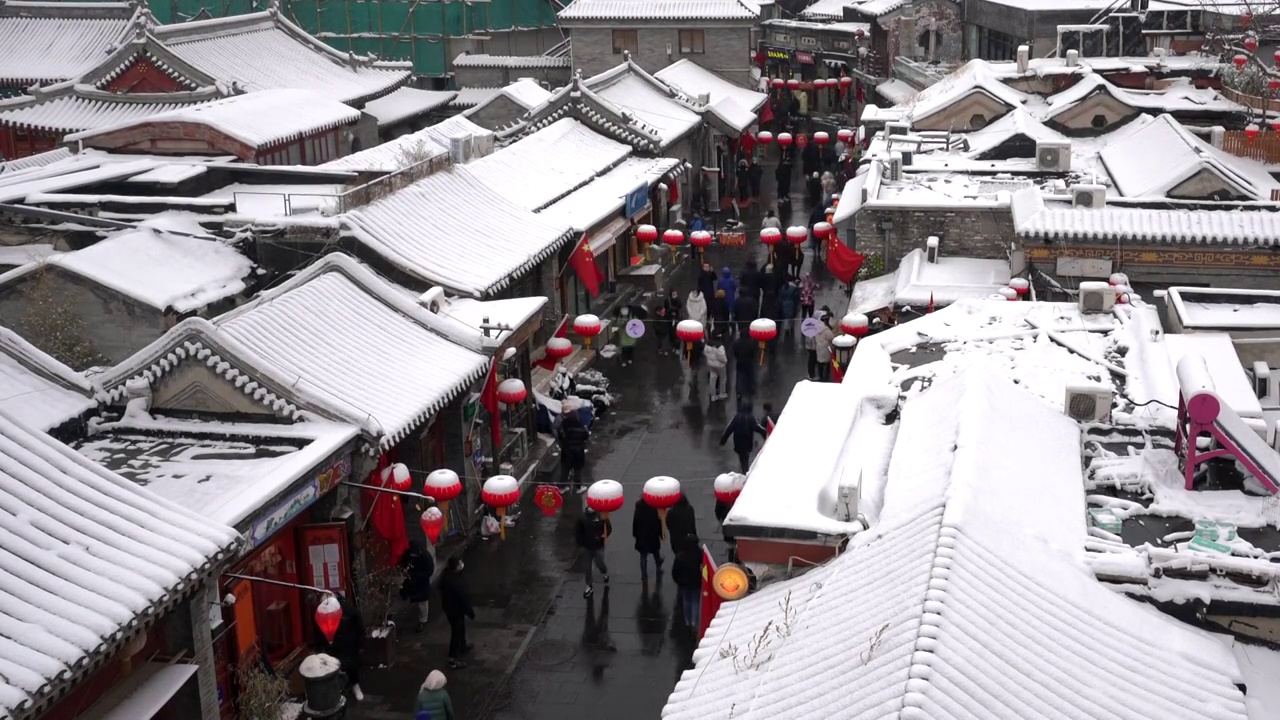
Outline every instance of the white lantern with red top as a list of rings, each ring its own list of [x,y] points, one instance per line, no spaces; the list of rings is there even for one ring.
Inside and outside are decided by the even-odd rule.
[[[444,515],[441,509],[433,506],[426,509],[420,517],[420,525],[424,532],[427,538],[433,545],[437,543],[444,526]]]
[[[767,343],[775,339],[777,335],[777,327],[774,320],[767,318],[760,318],[751,322],[748,329],[751,337],[758,342],[760,349],[760,353],[759,364],[763,365],[765,356],[765,350]]]
[[[760,131],[757,135],[757,141],[762,145],[768,145],[772,143],[774,139],[774,137],[772,133],[768,131]]]
[[[520,495],[519,482],[515,477],[508,475],[497,475],[487,479],[482,486],[481,498],[483,503],[493,508],[498,518],[500,530],[500,538],[505,540],[505,519],[506,509],[518,501]]]
[[[1118,272],[1111,274],[1108,280],[1108,284],[1114,287],[1128,284],[1129,280],[1126,274]]]
[[[636,240],[642,243],[648,244],[658,241],[659,233],[656,227],[650,224],[641,224],[636,229]]]
[[[441,509],[445,519],[443,527],[447,530],[448,520],[448,510],[449,502],[461,495],[463,491],[463,485],[457,473],[449,469],[439,469],[430,473],[424,481],[423,494],[434,499]]]
[[[777,77],[771,79],[770,84],[774,89],[781,89],[785,84],[785,80],[781,78],[775,78]]]
[[[1016,301],[1019,299],[1017,294],[1011,287],[1002,287],[997,290],[997,294],[1007,301]]]
[[[527,397],[527,390],[523,381],[517,378],[508,378],[499,383],[497,390],[497,397],[500,402],[507,405],[513,405],[523,402]]]
[[[663,233],[662,238],[664,243],[669,246],[674,247],[678,246],[684,242],[685,238],[684,234],[682,231],[675,229],[668,229]]]
[[[777,134],[776,139],[780,147],[787,148],[791,146],[794,140],[792,135],[786,132]]]
[[[616,481],[608,479],[602,479],[591,484],[586,491],[586,505],[600,514],[602,519],[607,521],[610,513],[620,510],[625,502],[623,486]]]
[[[410,472],[406,465],[402,463],[396,463],[384,469],[381,473],[381,478],[383,486],[401,492],[405,492],[409,490],[412,484],[412,480]]]
[[[869,330],[869,319],[864,313],[848,313],[841,321],[841,328],[844,333],[856,337],[861,337],[866,335]]]
[[[691,245],[701,251],[712,244],[714,238],[711,232],[704,230],[696,230],[689,233],[689,241]]]
[[[842,128],[837,131],[837,136],[838,140],[846,144],[852,141],[855,137],[855,133],[852,129],[846,128]]]
[[[725,473],[716,477],[713,484],[713,491],[717,501],[731,506],[740,494],[746,482],[746,476],[740,473]]]
[[[676,335],[685,345],[685,353],[692,364],[692,349],[693,343],[700,342],[704,339],[704,328],[702,323],[696,320],[690,319],[685,319],[676,324]]]
[[[801,84],[800,80],[796,78],[791,78],[786,80],[786,85],[789,90],[794,91],[799,89]]]
[[[842,76],[839,80],[839,84],[842,89],[846,90],[853,85],[853,78],[846,76]],[[864,31],[858,30],[857,33],[861,33]]]
[[[573,326],[574,332],[583,337],[588,353],[590,353],[592,339],[601,333],[603,326],[599,317],[593,314],[583,314],[578,316],[574,319]]]
[[[666,534],[666,516],[669,509],[679,502],[682,495],[679,481],[673,477],[665,476],[657,476],[646,481],[643,487],[642,498],[644,502],[658,511],[661,521],[660,537],[665,540]]]
[[[1028,279],[1019,277],[1015,277],[1010,280],[1009,287],[1013,289],[1020,299],[1026,297],[1030,291],[1030,283]]]
[[[327,594],[317,607],[314,617],[317,625],[328,642],[332,643],[341,622],[343,615],[342,606],[334,594]]]
[[[791,226],[786,231],[786,239],[794,245],[801,245],[808,239],[809,233],[808,229],[803,226]]]
[[[824,240],[830,237],[834,231],[834,227],[831,223],[823,221],[815,224],[813,228],[813,234],[818,238]]]
[[[546,342],[545,347],[545,354],[547,358],[557,362],[567,357],[573,353],[573,346],[570,340],[564,337],[553,337]]]
[[[813,138],[815,143],[820,146],[825,146],[830,140],[830,136],[827,132],[819,131],[814,133]]]

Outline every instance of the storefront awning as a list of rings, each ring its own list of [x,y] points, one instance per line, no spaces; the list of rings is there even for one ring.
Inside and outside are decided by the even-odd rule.
[[[151,720],[197,672],[198,666],[193,664],[168,664],[153,662],[145,662],[90,708],[84,715],[80,716],[81,720]]]

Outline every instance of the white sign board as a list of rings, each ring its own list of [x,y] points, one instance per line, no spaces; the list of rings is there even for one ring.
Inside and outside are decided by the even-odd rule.
[[[818,319],[810,317],[804,320],[801,324],[801,334],[805,337],[811,338],[815,337],[821,332],[822,324]]]
[[[640,319],[632,319],[626,323],[625,330],[628,336],[637,339],[643,336],[645,332],[645,325]]]
[[[1113,262],[1109,259],[1058,257],[1056,267],[1057,276],[1095,278],[1107,279],[1112,273]]]

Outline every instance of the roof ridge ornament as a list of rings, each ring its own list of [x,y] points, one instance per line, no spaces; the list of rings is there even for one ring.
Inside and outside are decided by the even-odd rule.
[[[267,12],[274,17],[278,16],[280,13],[280,0],[268,0]]]

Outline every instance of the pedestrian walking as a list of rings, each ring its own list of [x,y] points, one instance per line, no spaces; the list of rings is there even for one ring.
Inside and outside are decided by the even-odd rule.
[[[455,556],[449,558],[440,580],[441,606],[450,627],[450,641],[448,651],[448,665],[452,670],[465,667],[464,656],[472,650],[472,646],[467,644],[465,624],[467,619],[475,620],[475,612],[462,580],[462,575],[465,565],[460,557]]]
[[[806,176],[814,175],[819,172],[820,158],[820,154],[816,143],[810,143],[801,151],[803,171]]]
[[[744,264],[738,279],[738,297],[749,296],[757,305],[758,310],[759,295],[761,283],[759,270],[755,259],[748,259]]]
[[[807,201],[810,208],[814,208],[820,204],[822,197],[822,186],[819,172],[808,170],[806,166],[806,175]]]
[[[621,353],[620,365],[626,367],[634,362],[634,355],[637,339],[629,334],[626,327],[631,318],[629,309],[623,305],[614,324],[614,334],[618,339],[618,343]]]
[[[421,632],[429,618],[429,599],[431,591],[431,583],[435,568],[435,560],[420,540],[413,540],[401,558],[399,564],[406,574],[400,590],[400,597],[416,607],[416,623],[415,632]]]
[[[724,293],[726,305],[732,310],[736,299],[737,283],[733,278],[731,270],[727,267],[722,267],[721,272],[721,276],[717,284],[717,290]]]
[[[726,301],[725,290],[717,289],[712,297],[709,307],[709,312],[712,324],[708,331],[723,334],[731,331],[730,319],[731,307]]]
[[[756,342],[750,337],[749,333],[744,330],[738,337],[734,344],[735,387],[739,400],[749,399],[755,395],[755,360]]]
[[[416,700],[416,711],[421,718],[421,713],[428,713],[429,720],[456,720],[450,696],[445,688],[447,680],[444,674],[438,670],[432,670],[423,682]]]
[[[657,510],[647,503],[641,497],[635,501],[633,519],[633,534],[636,550],[640,555],[640,562],[642,581],[648,583],[648,559],[651,555],[655,559],[656,575],[660,582],[664,560],[661,550],[662,521]]]
[[[578,519],[576,527],[576,537],[579,548],[586,556],[584,575],[585,581],[584,597],[589,598],[594,591],[593,582],[593,566],[599,569],[607,586],[609,582],[609,576],[603,553],[608,537],[612,530],[611,521],[604,519],[593,509],[588,507],[582,516]]]
[[[561,490],[567,490],[577,486],[584,491],[586,487],[582,480],[582,472],[585,465],[586,448],[590,437],[590,432],[583,423],[573,403],[567,400],[562,403],[562,418],[557,433],[560,446],[561,474]]]
[[[672,296],[676,296],[676,291],[672,291],[672,295],[664,298],[655,310],[656,320],[654,328],[659,354],[667,354],[668,350],[675,352],[676,345],[675,338],[675,324],[679,321],[680,307],[677,300],[673,301]]]
[[[820,332],[815,338],[815,359],[817,366],[818,381],[828,383],[831,379],[831,362],[832,356],[831,343],[835,336],[835,332],[831,326],[832,316],[828,313],[824,313],[820,318],[822,324]]]
[[[758,301],[751,293],[740,292],[733,306],[733,316],[740,336],[748,336],[748,329],[751,322],[757,318]]]
[[[799,289],[794,280],[788,276],[779,293],[779,309],[784,337],[790,338],[794,335],[796,314],[799,306]]]
[[[744,159],[739,161],[736,174],[737,196],[740,202],[744,204],[748,199],[750,195],[749,170],[747,160]]]
[[[791,185],[793,170],[791,163],[784,159],[777,167],[775,171],[775,178],[777,186],[777,193],[779,204],[779,214],[782,214],[782,204],[785,198],[790,205],[789,197],[791,190]]]
[[[338,602],[342,612],[340,621],[330,645],[330,654],[339,661],[341,672],[345,674],[352,695],[356,701],[362,701],[364,697],[360,684],[361,653],[365,635],[363,619],[358,606],[349,602],[340,595],[334,595]]]
[[[820,287],[817,282],[813,279],[812,273],[805,273],[802,281],[800,285],[800,298],[801,314],[803,318],[813,317],[815,304],[815,293]]]
[[[688,538],[693,537],[696,543],[697,533],[695,512],[687,497],[682,494],[681,498],[668,511],[666,519],[666,525],[673,554],[679,554]]]
[[[738,457],[740,466],[740,471],[745,474],[748,470],[750,465],[750,457],[754,447],[754,436],[758,434],[762,437],[766,437],[766,430],[754,416],[749,402],[740,402],[738,412],[728,424],[722,434],[719,445],[724,446],[732,436],[734,450]]]
[[[829,206],[834,194],[838,191],[837,180],[832,172],[828,171],[821,174],[821,185],[824,209]]]
[[[685,307],[685,316],[690,319],[700,322],[706,330],[708,319],[708,304],[705,296],[699,288],[694,288],[690,293],[686,300]]]
[[[750,186],[750,195],[752,199],[757,199],[760,195],[763,172],[763,168],[758,162],[752,161],[748,170],[748,178]]]
[[[768,210],[765,217],[761,223],[761,229],[768,228],[782,230],[782,222],[777,216],[774,210]]]
[[[702,579],[702,559],[698,547],[699,541],[696,535],[689,535],[685,539],[673,562],[672,571],[673,579],[678,589],[679,600],[682,607],[682,615],[685,625],[694,638],[700,628],[699,623]]]
[[[760,273],[761,297],[759,316],[772,319],[776,322],[780,317],[778,310],[778,277],[775,271],[775,265],[767,264]]]
[[[717,275],[710,263],[703,260],[697,283],[698,290],[702,293],[704,297],[709,299],[714,297],[717,283]]]
[[[722,335],[717,334],[708,342],[705,352],[706,361],[709,375],[708,382],[710,393],[711,402],[728,398],[727,389],[728,391],[727,369],[728,359]]]

